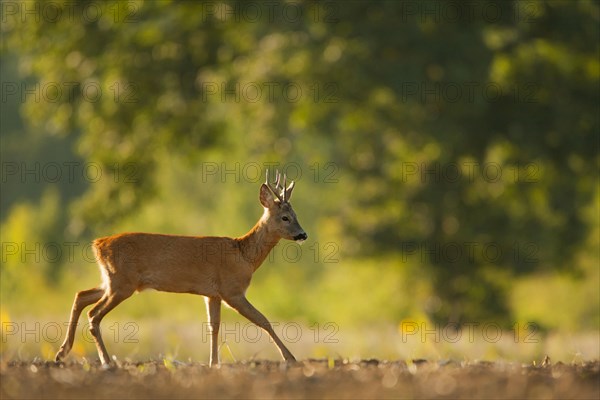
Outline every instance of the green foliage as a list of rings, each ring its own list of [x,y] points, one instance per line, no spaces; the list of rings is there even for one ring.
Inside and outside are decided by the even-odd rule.
[[[96,163],[109,178],[59,187],[67,208],[41,201],[38,211],[12,195],[5,205],[3,236],[14,237],[26,219],[36,214],[57,219],[46,223],[60,239],[66,234],[84,239],[121,230],[144,230],[188,234],[242,235],[261,214],[256,196],[259,181],[242,176],[244,166],[274,162],[302,167],[293,203],[310,238],[299,263],[278,259],[277,271],[256,275],[257,304],[281,298],[274,311],[283,316],[318,319],[331,312],[346,320],[399,319],[408,313],[424,313],[437,322],[493,320],[509,325],[519,311],[529,284],[515,285],[542,274],[562,289],[580,287],[568,276],[595,271],[581,267],[586,242],[593,238],[592,251],[597,251],[598,241],[590,226],[599,215],[580,212],[593,203],[597,186],[599,117],[598,4],[592,1],[478,2],[462,6],[462,20],[408,13],[405,2],[298,3],[302,18],[233,18],[245,2],[225,2],[218,7],[232,7],[232,16],[207,15],[204,2],[154,2],[110,4],[125,13],[125,4],[135,4],[133,21],[107,12],[99,19],[61,18],[57,21],[11,18],[3,26],[7,56],[18,58],[18,69],[27,82],[76,82],[99,85],[102,96],[91,102],[80,89],[53,101],[25,101],[21,108],[28,130],[54,137],[87,162]],[[305,250],[310,245],[324,250],[328,242],[339,246],[338,264],[332,266]],[[1,139],[23,157],[41,157],[3,130]],[[290,282],[317,288],[284,303]],[[583,316],[598,310],[597,302],[581,315],[566,317],[575,324],[598,327]],[[26,185],[17,188],[25,197],[36,198],[40,194]],[[50,240],[51,235],[25,233],[22,240]],[[292,86],[303,92],[291,101],[283,90]],[[498,18],[489,18],[481,9],[501,10]],[[74,15],[81,15],[88,2],[76,3]],[[536,319],[551,308],[534,306]],[[207,176],[208,168],[217,165],[220,174]],[[425,1],[426,6],[439,9],[443,3]],[[262,89],[262,97],[254,98],[256,86]],[[239,172],[222,175],[226,168]]]
[[[60,209],[60,194],[55,190],[50,189],[45,192],[37,205],[26,202],[17,205],[13,208],[7,220],[3,222],[0,228],[2,232],[2,261],[0,287],[0,292],[2,296],[2,310],[14,309],[7,304],[19,303],[18,309],[27,314],[31,312],[31,306],[50,311],[53,307],[47,307],[48,293],[59,288],[60,272],[60,267],[67,257],[63,257],[60,238],[65,215]]]

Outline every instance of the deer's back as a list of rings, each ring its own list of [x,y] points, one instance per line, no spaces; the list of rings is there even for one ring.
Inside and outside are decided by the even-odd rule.
[[[106,283],[110,284],[115,281],[131,284],[138,290],[150,288],[163,291],[194,293],[208,295],[218,295],[223,270],[239,269],[239,249],[236,241],[228,237],[200,236],[184,236],[146,233],[125,233],[97,239],[92,243]]]

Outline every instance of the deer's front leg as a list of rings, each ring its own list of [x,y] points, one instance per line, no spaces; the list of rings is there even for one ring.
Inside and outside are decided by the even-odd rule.
[[[237,311],[246,318],[267,332],[274,341],[278,348],[283,358],[287,361],[295,361],[295,358],[275,333],[271,325],[265,316],[259,311],[242,295],[231,298],[225,300],[227,304]]]
[[[211,366],[219,363],[218,350],[218,337],[219,333],[220,321],[221,299],[212,297],[206,297],[206,303],[210,329],[211,337],[210,344],[211,342],[211,350],[209,364]]]

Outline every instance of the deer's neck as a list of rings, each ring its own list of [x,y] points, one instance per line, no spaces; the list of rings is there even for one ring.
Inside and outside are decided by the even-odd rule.
[[[275,233],[269,230],[269,226],[267,221],[268,215],[266,210],[262,217],[248,233],[238,239],[240,246],[242,257],[252,265],[254,272],[258,269],[266,258],[273,247],[277,244],[280,239]]]

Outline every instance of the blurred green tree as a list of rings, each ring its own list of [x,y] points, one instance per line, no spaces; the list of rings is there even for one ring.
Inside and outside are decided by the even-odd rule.
[[[314,198],[305,200],[316,208],[311,220],[344,244],[341,251],[350,256],[371,258],[402,253],[427,267],[436,296],[426,310],[435,321],[491,320],[509,322],[507,294],[513,277],[535,271],[570,268],[569,261],[588,235],[589,224],[581,210],[592,202],[597,183],[599,118],[598,2],[584,1],[487,1],[449,6],[443,2],[313,2],[279,3],[270,10],[259,3],[234,2],[110,2],[101,18],[82,18],[92,2],[79,2],[72,6],[74,18],[7,19],[3,26],[9,50],[19,55],[19,71],[40,84],[78,82],[56,101],[27,101],[22,109],[32,128],[62,136],[77,135],[77,153],[120,179],[107,179],[92,185],[75,204],[75,216],[96,232],[105,232],[156,194],[161,160],[179,158],[192,164],[200,162],[285,160],[304,166]]]

